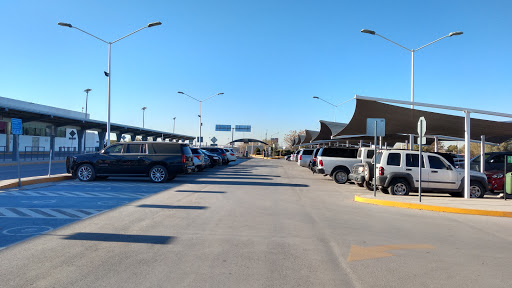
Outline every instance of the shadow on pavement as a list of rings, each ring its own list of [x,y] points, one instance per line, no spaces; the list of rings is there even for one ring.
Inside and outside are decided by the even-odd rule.
[[[176,238],[172,236],[141,235],[122,234],[102,233],[91,233],[81,232],[62,238],[68,240],[94,241],[111,242],[137,243],[146,244],[158,244],[162,245],[169,244]]]
[[[265,182],[237,181],[217,181],[201,180],[197,180],[191,183],[186,182],[188,183],[186,184],[197,184],[201,185],[205,184],[210,185],[227,185],[248,186],[264,186],[285,187],[309,187],[309,185],[301,184],[276,183]]]
[[[203,210],[209,208],[206,206],[196,206],[170,205],[161,205],[147,204],[143,204],[136,207],[146,208],[150,208],[169,209],[178,209],[197,210]]]
[[[214,193],[218,194],[225,193],[227,192],[221,191],[205,191],[189,190],[177,190],[173,192],[180,192],[197,193]]]

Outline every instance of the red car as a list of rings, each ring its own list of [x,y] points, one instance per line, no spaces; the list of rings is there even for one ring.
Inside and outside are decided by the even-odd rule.
[[[485,173],[487,177],[489,192],[493,193],[496,192],[500,191],[500,192],[504,190],[504,176],[503,171],[495,170],[491,170],[493,171],[486,171]]]

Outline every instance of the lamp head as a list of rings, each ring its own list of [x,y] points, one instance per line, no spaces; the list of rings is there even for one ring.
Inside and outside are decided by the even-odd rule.
[[[140,109],[145,110],[147,109],[147,107],[143,107]]]
[[[68,23],[60,22],[58,22],[58,25],[61,26],[72,28],[72,25]]]
[[[218,93],[217,95],[223,95],[225,93],[220,92],[222,93]]]
[[[360,32],[373,35],[377,34],[375,32],[375,31],[367,29],[362,29]]]
[[[184,92],[179,91],[176,93],[183,94],[184,94]]]
[[[456,31],[458,32],[453,32],[449,33],[449,37],[454,36],[461,35],[464,33],[461,31]]]
[[[312,97],[315,99],[319,99],[319,97],[315,96]]]
[[[85,89],[84,92],[88,93],[93,90],[91,89],[87,88],[89,89]]]
[[[149,23],[147,26],[148,28],[161,25],[163,23],[159,22],[152,22],[154,23]]]

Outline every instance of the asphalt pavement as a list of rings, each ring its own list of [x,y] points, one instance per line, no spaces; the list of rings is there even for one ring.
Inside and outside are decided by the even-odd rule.
[[[314,174],[288,161],[252,159],[236,165],[178,177],[160,191],[57,228],[52,227],[44,234],[0,250],[0,278],[4,287],[320,287],[509,287],[512,279],[509,272],[512,257],[508,251],[512,238],[509,218],[458,214],[372,205],[353,201],[354,197],[369,192],[351,184],[337,185],[329,178]],[[159,187],[143,180],[109,180],[84,184],[75,180],[48,184],[45,189],[38,188],[33,192],[48,193],[73,186],[68,192],[92,192],[86,187],[111,187],[110,192],[125,193],[146,187]],[[85,196],[74,209],[97,209],[97,204],[86,202]],[[12,198],[12,206],[20,205],[25,200]],[[21,233],[36,232],[34,227],[25,230],[10,230]],[[52,196],[10,196],[8,197],[56,197]],[[7,189],[6,194],[23,190]]]

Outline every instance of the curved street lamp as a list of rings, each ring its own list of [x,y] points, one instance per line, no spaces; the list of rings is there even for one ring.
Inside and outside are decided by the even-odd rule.
[[[337,107],[351,100],[352,100],[352,98],[337,105],[335,105],[317,96],[313,96],[312,98],[321,100],[333,106],[335,110],[334,121],[335,123],[336,121],[336,113]]]
[[[74,28],[105,43],[108,44],[108,72],[104,72],[106,77],[108,77],[108,91],[107,114],[107,144],[110,145],[110,111],[111,79],[111,44],[115,43],[123,39],[144,29],[152,27],[161,25],[161,22],[154,22],[150,23],[143,27],[120,38],[114,41],[110,42],[104,40],[77,27],[70,25],[72,24],[62,22],[58,22],[58,25],[63,27]]]
[[[410,52],[411,52],[411,105],[411,109],[414,109],[414,52],[415,52],[436,42],[447,37],[457,36],[463,34],[463,32],[461,31],[452,32],[427,44],[424,45],[416,49],[410,49],[403,46],[383,36],[376,33],[375,31],[367,29],[362,29],[360,32],[367,34],[374,35],[376,35],[402,48]],[[410,147],[412,151],[413,149],[414,138],[412,134],[411,134],[409,139],[410,143]]]
[[[362,29],[360,32],[372,35],[376,35],[402,48],[410,52],[411,52],[412,63],[411,70],[411,102],[414,102],[414,52],[415,52],[447,37],[458,36],[456,35],[461,35],[464,33],[460,31],[450,33],[427,44],[424,45],[416,49],[410,49],[403,46],[381,35],[376,33],[375,31],[367,29]],[[414,109],[414,105],[412,103],[411,105],[411,109]]]
[[[212,98],[218,95],[222,95],[225,93],[218,93],[211,96],[203,100],[196,99],[196,98],[189,95],[181,91],[178,91],[177,93],[185,95],[199,102],[200,104],[200,112],[198,116],[199,118],[199,137],[198,141],[199,145],[198,145],[200,149],[201,147],[201,143],[202,143],[201,139],[202,127],[202,121],[201,106],[202,102],[203,102]]]

